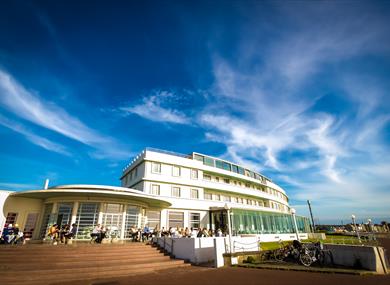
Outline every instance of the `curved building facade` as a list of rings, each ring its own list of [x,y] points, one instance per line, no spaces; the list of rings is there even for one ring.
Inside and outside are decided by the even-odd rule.
[[[146,224],[153,228],[186,227],[220,229],[227,231],[227,212],[231,213],[233,235],[253,234],[274,236],[277,241],[281,234],[293,234],[295,230],[286,192],[269,178],[242,166],[220,159],[197,153],[185,155],[155,149],[147,148],[138,155],[123,171],[121,178],[121,187],[94,185],[68,185],[52,187],[47,189],[11,192],[2,192],[4,203],[3,207],[4,223],[18,223],[22,229],[34,239],[41,239],[45,236],[48,226],[54,223],[76,223],[78,227],[77,239],[88,239],[91,230],[97,223],[106,225],[115,236],[121,239],[129,238],[129,229],[134,225],[141,229]],[[307,218],[297,216],[297,225],[300,233],[306,233],[310,230]]]

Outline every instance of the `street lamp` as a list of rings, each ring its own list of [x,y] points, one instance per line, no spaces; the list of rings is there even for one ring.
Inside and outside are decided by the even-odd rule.
[[[353,224],[355,228],[358,239],[361,244],[361,242],[360,237],[357,225],[356,224],[356,219],[355,215],[352,214],[351,216]]]
[[[230,253],[233,253],[234,251],[232,243],[232,236],[231,221],[230,212],[230,208],[227,204],[226,202],[224,207],[227,212],[228,220],[227,218],[228,226],[229,242],[230,249]]]
[[[292,215],[294,225],[294,229],[296,234],[297,240],[300,241],[299,235],[298,228],[296,220],[296,215],[295,217],[296,211],[294,208],[291,208],[290,211]]]

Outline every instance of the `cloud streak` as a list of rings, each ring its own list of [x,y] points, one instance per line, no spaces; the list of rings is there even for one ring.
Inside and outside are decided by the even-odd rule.
[[[32,123],[60,134],[71,139],[92,147],[97,150],[91,154],[98,158],[107,158],[124,159],[129,152],[121,150],[122,148],[116,141],[109,137],[103,136],[83,123],[77,118],[69,114],[62,108],[51,102],[46,102],[37,95],[28,90],[8,73],[0,68],[0,104],[15,115]],[[55,151],[59,153],[66,154],[67,152],[57,144],[53,143],[46,139],[41,138],[24,129],[21,125],[13,125],[9,122],[3,124],[17,132],[25,135],[31,142],[49,150]]]
[[[118,110],[124,111],[126,115],[129,114],[135,114],[146,119],[157,122],[161,122],[179,124],[189,124],[190,122],[189,118],[187,118],[185,114],[177,110],[170,108],[164,107],[164,103],[165,104],[175,98],[174,93],[166,91],[155,91],[149,96],[143,98],[141,104],[131,106],[127,107],[122,107]]]

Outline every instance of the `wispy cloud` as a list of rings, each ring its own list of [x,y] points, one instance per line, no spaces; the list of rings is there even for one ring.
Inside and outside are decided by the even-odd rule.
[[[33,189],[37,189],[39,188],[36,184],[12,183],[0,183],[0,188],[2,188],[4,190],[20,190]]]
[[[357,76],[358,71],[344,67],[352,60],[360,60],[366,56],[388,54],[390,50],[389,31],[384,19],[376,14],[351,12],[347,9],[341,11],[333,5],[321,5],[332,13],[332,19],[317,7],[309,6],[302,18],[297,9],[281,8],[280,16],[291,21],[291,26],[282,31],[279,36],[267,42],[266,48],[261,42],[262,38],[254,26],[246,26],[243,30],[237,58],[232,59],[215,56],[213,65],[214,85],[210,92],[216,99],[206,106],[198,117],[198,122],[206,131],[206,139],[226,145],[225,157],[271,174],[280,180],[294,199],[304,201],[309,198],[321,202],[321,214],[331,216],[329,209],[333,209],[334,216],[351,212],[353,208],[376,209],[377,215],[384,215],[390,196],[384,189],[389,186],[390,182],[381,169],[390,167],[389,151],[385,141],[381,137],[383,128],[389,123],[389,95],[382,83],[384,78],[377,79],[370,73]],[[321,104],[328,99],[326,93],[329,87],[342,99],[333,106],[322,108]],[[337,108],[342,108],[343,112],[336,112]],[[372,167],[375,171],[363,171]],[[337,106],[341,102],[346,106]],[[380,202],[377,197],[384,198]],[[259,49],[252,48],[259,45]]]
[[[36,94],[28,90],[8,73],[0,68],[0,103],[9,111],[20,117],[37,125],[48,129],[92,147],[96,149],[99,157],[112,158],[124,158],[123,156],[129,153],[125,151],[119,151],[122,149],[114,139],[102,135],[87,126],[74,116],[71,115],[62,108],[51,102],[46,102]],[[49,143],[49,141],[38,138],[19,126],[12,129],[27,136],[28,135],[29,140],[43,147],[59,150],[58,144]]]
[[[0,114],[0,124],[14,131],[23,135],[31,142],[47,150],[62,154],[67,156],[71,155],[64,146],[57,143],[55,143],[41,136],[39,136],[35,134],[20,124],[10,120],[6,118]]]
[[[179,124],[189,124],[190,122],[189,118],[187,118],[185,114],[177,110],[168,107],[164,107],[164,104],[171,102],[176,98],[175,94],[173,92],[163,91],[153,91],[151,95],[144,97],[141,104],[134,105],[126,107],[119,108],[120,110],[125,112],[125,114],[135,114],[149,120],[159,122],[163,122]]]

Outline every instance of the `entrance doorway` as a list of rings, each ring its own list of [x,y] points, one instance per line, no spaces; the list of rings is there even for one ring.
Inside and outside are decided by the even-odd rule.
[[[224,234],[225,232],[225,235],[228,231],[228,227],[227,212],[226,210],[218,210],[216,211],[212,211],[211,214],[212,222],[211,220],[212,228],[215,231],[219,229],[221,229]]]

